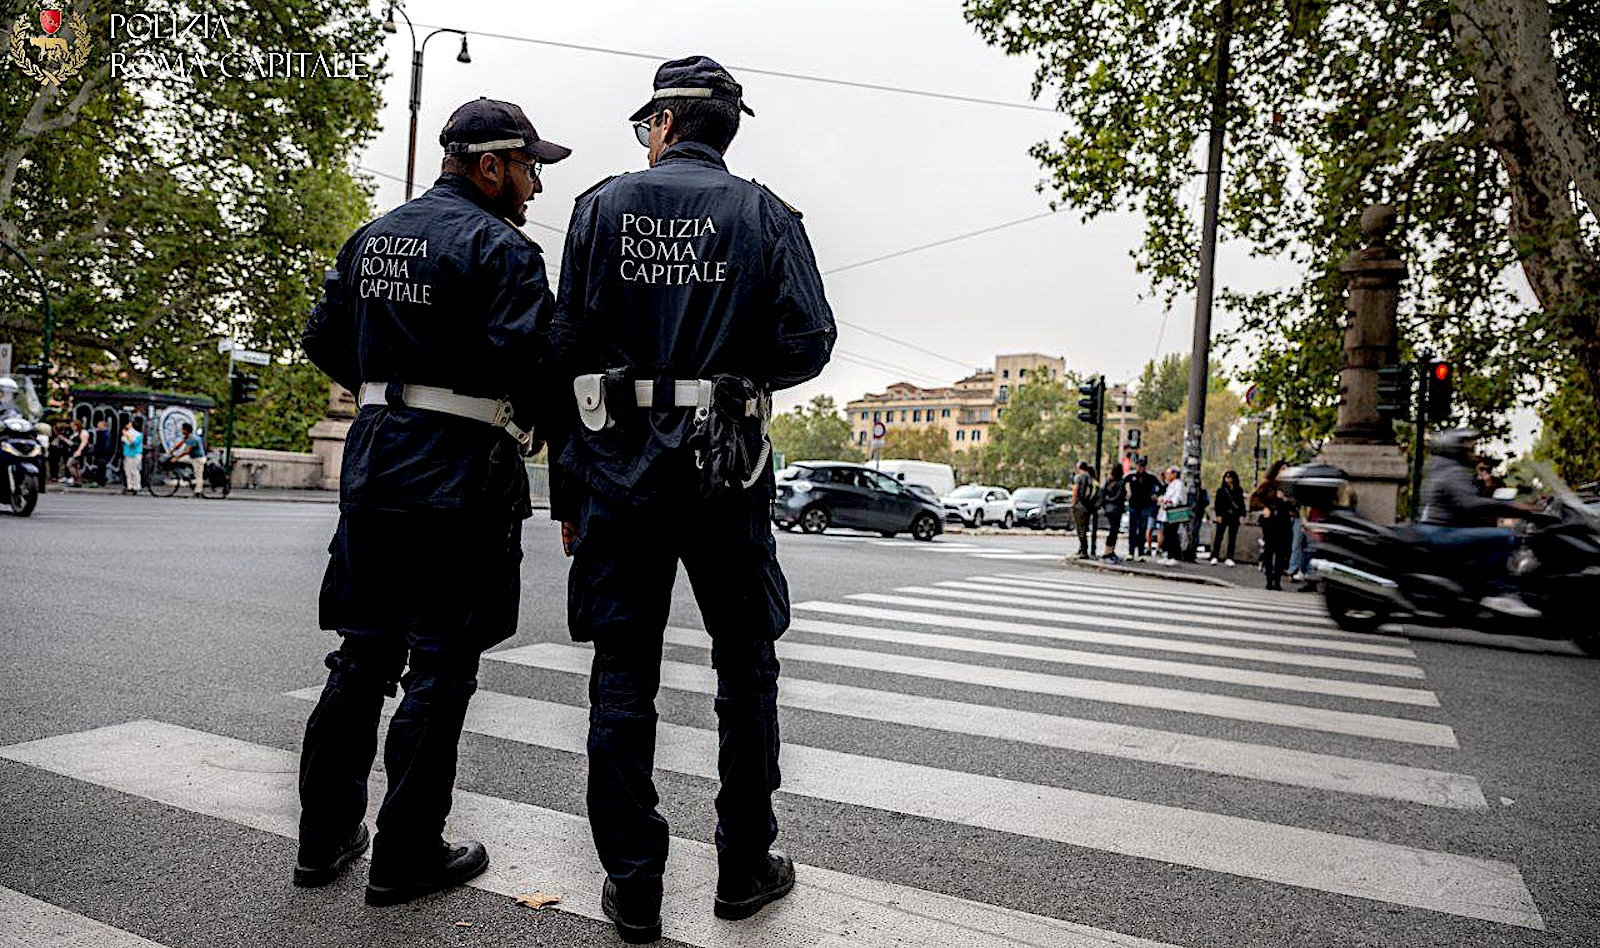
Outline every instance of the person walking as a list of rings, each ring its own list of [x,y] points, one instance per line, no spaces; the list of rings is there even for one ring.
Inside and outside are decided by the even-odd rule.
[[[1217,564],[1219,556],[1227,567],[1235,567],[1236,542],[1240,523],[1247,511],[1245,497],[1237,472],[1228,469],[1224,474],[1216,493],[1215,506],[1215,519],[1216,527],[1210,564]]]
[[[1148,537],[1157,507],[1157,500],[1162,488],[1161,482],[1148,471],[1148,458],[1140,457],[1136,460],[1134,473],[1126,478],[1126,486],[1129,521],[1128,525],[1129,557],[1130,562],[1141,562],[1149,553]]]
[[[693,56],[660,65],[648,100],[630,119],[647,155],[648,169],[604,180],[577,199],[568,231],[552,339],[563,377],[571,378],[580,421],[559,453],[552,501],[571,557],[568,623],[573,639],[593,642],[587,810],[604,878],[600,905],[623,939],[636,944],[659,939],[669,828],[657,805],[653,769],[663,638],[679,563],[687,574],[711,641],[718,724],[715,916],[744,919],[793,889],[793,860],[771,849],[779,829],[771,798],[780,783],[775,642],[791,621],[787,583],[776,557],[768,506],[776,490],[765,438],[771,393],[817,377],[829,360],[837,332],[800,213],[769,190],[729,173],[724,156],[750,109],[730,72],[705,56]],[[641,537],[640,524],[662,525]]]
[[[1118,561],[1115,551],[1119,530],[1127,503],[1127,484],[1121,463],[1113,463],[1101,490],[1101,508],[1107,520],[1107,539],[1102,558],[1112,562]]]
[[[1079,542],[1078,558],[1088,558],[1092,556],[1090,548],[1089,531],[1098,503],[1095,473],[1087,462],[1081,461],[1077,464],[1071,487],[1070,508]]]
[[[1251,494],[1248,503],[1249,511],[1259,511],[1264,543],[1262,566],[1267,589],[1282,591],[1281,578],[1286,569],[1292,538],[1291,520],[1293,516],[1293,506],[1278,480],[1279,474],[1286,465],[1286,461],[1278,460],[1273,463],[1262,481]]]
[[[144,434],[135,427],[134,420],[131,416],[124,424],[121,436],[121,450],[124,474],[124,494],[138,493],[142,488],[142,467],[144,452]]]
[[[305,729],[299,772],[300,817],[294,883],[304,887],[326,885],[371,845],[372,856],[364,900],[374,906],[392,906],[461,884],[487,869],[489,854],[478,841],[445,842],[444,833],[456,774],[457,748],[483,651],[515,633],[519,606],[522,523],[532,514],[524,458],[538,447],[530,425],[539,412],[554,410],[546,333],[555,307],[541,248],[521,232],[528,202],[541,191],[540,167],[567,158],[570,149],[541,139],[520,106],[481,97],[454,110],[439,137],[444,153],[440,176],[428,191],[356,231],[343,245],[301,337],[306,354],[324,373],[356,395],[360,407],[346,438],[340,484],[340,514],[320,595],[320,625],[341,635],[341,645],[326,657],[327,683]],[[397,683],[404,693],[387,728],[383,760],[388,781],[372,838],[363,820],[384,695],[395,695]]]

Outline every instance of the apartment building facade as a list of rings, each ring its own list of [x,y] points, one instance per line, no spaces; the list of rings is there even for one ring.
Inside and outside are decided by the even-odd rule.
[[[899,427],[938,427],[945,431],[953,449],[963,451],[982,446],[988,441],[992,427],[1002,417],[1014,388],[1043,371],[1052,379],[1063,379],[1066,361],[1061,357],[1037,353],[997,354],[993,367],[980,370],[948,386],[925,388],[905,382],[892,383],[883,393],[865,395],[846,404],[846,411],[852,427],[852,441],[863,450],[869,449],[873,424],[881,421],[889,431]]]

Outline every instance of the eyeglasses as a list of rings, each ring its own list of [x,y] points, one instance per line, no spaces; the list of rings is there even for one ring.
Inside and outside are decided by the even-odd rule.
[[[505,160],[509,164],[523,167],[532,178],[536,179],[540,179],[542,171],[542,163],[535,161],[525,161],[507,156]]]
[[[656,117],[661,113],[656,113],[643,120],[633,123],[633,128],[635,132],[636,138],[641,146],[648,147],[650,143],[649,142],[650,131]]]

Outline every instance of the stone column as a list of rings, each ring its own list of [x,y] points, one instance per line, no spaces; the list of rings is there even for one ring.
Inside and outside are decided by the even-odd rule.
[[[328,409],[328,414],[310,429],[314,452],[322,461],[322,471],[320,485],[322,489],[333,490],[339,489],[343,450],[348,430],[357,411],[354,396],[340,385],[330,382]]]
[[[1347,281],[1347,308],[1338,417],[1333,439],[1326,445],[1317,460],[1344,469],[1355,486],[1360,512],[1369,519],[1390,524],[1398,519],[1400,490],[1407,480],[1408,470],[1404,453],[1396,443],[1391,424],[1377,413],[1378,368],[1398,362],[1397,310],[1401,285],[1408,274],[1406,266],[1385,240],[1395,225],[1395,210],[1387,204],[1373,204],[1362,213],[1361,225],[1368,244],[1355,252],[1338,268]]]

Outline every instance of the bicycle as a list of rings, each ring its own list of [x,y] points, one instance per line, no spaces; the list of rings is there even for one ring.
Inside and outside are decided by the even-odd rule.
[[[185,459],[170,460],[164,459],[158,462],[147,481],[146,488],[154,497],[173,497],[183,485],[188,485],[192,491],[194,487],[194,473],[192,465]],[[227,467],[216,461],[206,460],[204,467],[204,482],[200,487],[199,496],[215,499],[225,499],[231,491],[231,466]],[[214,492],[207,494],[207,487]]]

